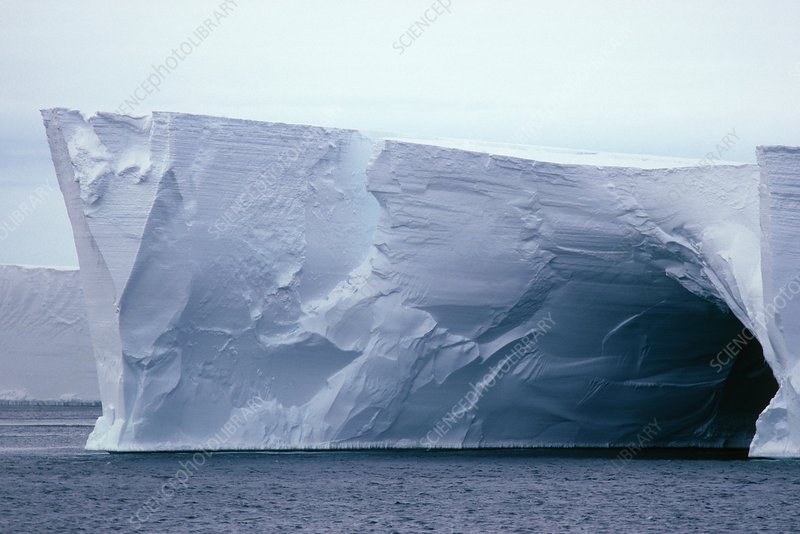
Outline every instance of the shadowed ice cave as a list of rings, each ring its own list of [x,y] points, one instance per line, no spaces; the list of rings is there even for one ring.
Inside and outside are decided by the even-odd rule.
[[[631,284],[630,291],[615,291],[611,296],[598,280],[571,280],[561,296],[561,302],[570,303],[551,312],[557,327],[538,341],[538,346],[484,394],[470,416],[469,429],[456,438],[466,446],[529,445],[532,434],[544,443],[551,441],[581,446],[595,444],[611,438],[610,446],[623,446],[639,442],[642,429],[654,420],[660,430],[647,438],[649,446],[697,446],[747,449],[755,433],[756,420],[779,388],[757,340],[725,306],[690,293],[673,280],[656,274],[645,291],[638,276],[617,276],[616,286]],[[376,439],[389,440],[408,433],[430,404],[455,405],[469,388],[510,355],[516,340],[496,352],[485,362],[475,361],[447,377],[442,384],[431,383],[407,397],[394,423]],[[609,306],[618,310],[641,308],[644,290],[653,304],[612,329],[605,322]],[[444,436],[432,436],[436,446],[446,446],[456,433],[448,430]],[[512,407],[506,400],[511,394],[516,399]],[[484,336],[498,336],[503,332],[487,332]],[[603,338],[600,349],[592,341]],[[482,437],[493,436],[490,443]]]

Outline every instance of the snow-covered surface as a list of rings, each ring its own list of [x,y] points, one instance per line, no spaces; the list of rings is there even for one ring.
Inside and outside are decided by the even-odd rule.
[[[407,143],[430,145],[461,150],[554,163],[588,165],[614,167],[628,167],[644,169],[663,169],[681,167],[696,167],[705,160],[648,155],[601,152],[582,150],[488,142],[459,139],[435,138],[426,139],[397,137],[384,135],[383,139]],[[715,159],[715,165],[745,165],[745,163]]]
[[[0,265],[0,400],[45,400],[75,398],[85,400],[97,400],[99,396],[92,346],[87,324],[78,270]]]
[[[599,446],[630,444],[654,420],[659,430],[648,445],[748,446],[753,430],[722,424],[719,410],[732,365],[717,370],[711,359],[746,326],[757,334],[771,367],[782,374],[792,355],[775,347],[795,314],[779,330],[766,315],[762,288],[759,168],[753,165],[693,166],[684,160],[554,151],[458,142],[372,138],[354,131],[158,112],[140,119],[57,109],[43,112],[53,158],[75,235],[105,410],[87,446],[107,450],[346,448],[353,447]],[[799,449],[774,430],[788,423],[783,409],[762,417],[758,432],[789,455]]]

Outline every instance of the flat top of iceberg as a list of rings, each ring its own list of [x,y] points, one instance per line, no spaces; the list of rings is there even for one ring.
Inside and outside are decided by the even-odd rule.
[[[714,159],[713,162],[702,155],[697,158],[685,158],[640,154],[601,152],[590,150],[563,148],[452,138],[436,138],[414,137],[388,132],[372,131],[330,126],[315,126],[311,125],[214,116],[200,114],[165,111],[155,111],[132,116],[106,112],[95,112],[89,113],[63,108],[54,108],[50,110],[41,110],[65,113],[78,113],[87,123],[98,117],[104,117],[128,123],[134,123],[142,127],[148,126],[154,115],[191,116],[202,118],[213,122],[256,123],[285,126],[296,126],[345,131],[359,131],[362,135],[372,139],[434,146],[551,163],[568,165],[572,164],[605,167],[649,169],[683,168],[713,165],[745,166],[750,164],[742,162]]]
[[[78,270],[78,267],[74,266],[60,265],[43,265],[21,264],[4,264],[0,263],[0,269],[9,269],[32,270],[66,271],[70,272]]]
[[[696,159],[637,154],[602,152],[587,150],[546,147],[540,146],[444,138],[433,139],[387,136],[386,140],[408,143],[430,145],[518,158],[560,164],[569,164],[590,165],[606,167],[622,167],[648,169],[656,169],[682,167],[698,167],[704,160],[704,156]],[[748,164],[741,162],[715,160],[713,165],[729,165],[740,166]]]

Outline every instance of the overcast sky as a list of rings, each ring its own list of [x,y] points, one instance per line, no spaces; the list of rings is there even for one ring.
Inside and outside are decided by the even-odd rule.
[[[753,163],[756,144],[800,144],[800,1],[531,2],[446,0],[424,1],[259,2],[238,0],[227,2],[224,14],[219,2],[138,2],[40,1],[1,2],[0,21],[0,263],[77,265],[68,223],[57,186],[38,109],[59,106],[89,111],[118,109],[162,63],[173,67],[152,95],[139,88],[134,114],[166,110],[298,123],[312,123],[430,137],[457,137],[620,152],[648,153],[701,159],[733,128],[740,140],[724,155],[726,159]],[[19,224],[11,224],[8,216],[35,193],[43,202]],[[196,30],[211,18],[210,33]],[[53,187],[44,194],[34,192],[39,186]]]

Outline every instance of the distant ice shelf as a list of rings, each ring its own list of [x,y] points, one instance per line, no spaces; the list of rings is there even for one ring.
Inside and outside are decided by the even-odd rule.
[[[757,165],[695,165],[684,160],[456,142],[371,137],[358,131],[159,112],[140,118],[53,109],[42,111],[55,167],[73,228],[104,410],[87,445],[90,449],[133,450],[528,447],[626,446],[647,433],[646,446],[750,447],[752,455],[800,456],[800,380],[797,351],[800,323],[797,231],[800,148],[763,147]]]
[[[78,270],[68,269],[0,265],[0,401],[50,400],[54,401],[99,400],[97,377]]]

